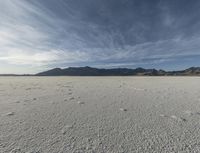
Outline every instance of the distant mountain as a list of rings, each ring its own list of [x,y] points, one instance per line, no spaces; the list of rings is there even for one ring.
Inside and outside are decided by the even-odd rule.
[[[180,71],[171,71],[167,72],[167,75],[171,75],[186,76],[200,76],[200,67],[190,67],[190,68]]]
[[[71,67],[63,69],[59,68],[52,69],[47,71],[36,74],[36,76],[200,76],[200,67],[193,67],[180,71],[168,71],[152,69],[136,68],[137,69],[120,68],[108,69],[104,69],[94,68],[86,66],[87,67]]]

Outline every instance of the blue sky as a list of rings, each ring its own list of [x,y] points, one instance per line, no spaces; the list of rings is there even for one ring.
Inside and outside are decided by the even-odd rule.
[[[0,0],[0,73],[34,73],[56,67],[82,66],[105,67],[103,68],[123,67],[134,68],[138,67],[151,68],[170,70],[182,69],[192,66],[200,66],[200,0]]]

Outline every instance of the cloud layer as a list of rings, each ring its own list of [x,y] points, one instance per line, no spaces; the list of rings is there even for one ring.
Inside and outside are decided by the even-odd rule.
[[[84,1],[80,0],[50,0],[46,1],[34,0],[8,0],[0,2],[0,66],[5,68],[0,69],[0,73],[27,73],[25,72],[34,73],[41,70],[55,67],[84,66],[86,65],[100,67],[130,67],[134,68],[139,66],[169,69],[178,69],[195,65],[199,66],[200,64],[198,57],[200,57],[200,32],[199,28],[200,24],[200,9],[199,11],[200,2],[196,0],[189,1],[183,0],[166,1],[154,0],[152,1],[146,0],[88,0]]]

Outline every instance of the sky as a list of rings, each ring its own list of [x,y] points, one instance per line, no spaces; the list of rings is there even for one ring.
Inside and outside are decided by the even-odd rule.
[[[200,66],[200,0],[0,0],[0,73],[13,73],[20,74],[35,73],[57,67],[65,68],[66,67],[88,66],[102,68],[112,68],[121,67],[134,68],[138,67],[164,69],[165,70],[177,70],[187,68],[193,66]]]

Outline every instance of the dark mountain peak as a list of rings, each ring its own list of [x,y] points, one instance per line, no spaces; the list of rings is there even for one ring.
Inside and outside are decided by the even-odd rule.
[[[191,67],[185,70],[184,71],[185,74],[198,75],[200,75],[200,67]]]
[[[167,72],[164,70],[160,69],[157,71],[162,72]]]
[[[51,70],[58,71],[63,70],[60,68],[55,68]]]
[[[137,72],[145,72],[145,69],[140,67],[139,67],[134,70]]]
[[[93,69],[97,69],[92,67],[86,66],[84,67],[69,67],[64,70],[69,69],[86,69],[84,70],[88,69],[86,70]]]
[[[62,75],[63,70],[60,68],[56,68],[43,72],[36,74],[39,76],[51,76],[58,75]]]
[[[191,67],[187,69],[185,70],[187,71],[200,71],[200,67]]]

